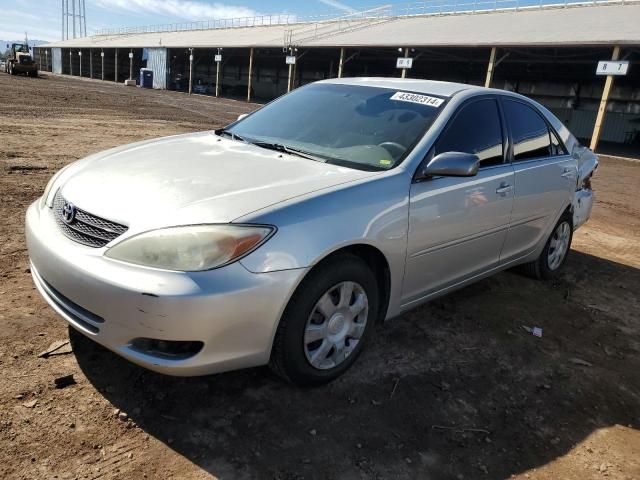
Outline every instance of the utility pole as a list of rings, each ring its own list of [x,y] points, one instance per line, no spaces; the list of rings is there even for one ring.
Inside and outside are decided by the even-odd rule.
[[[340,50],[340,56],[338,70],[338,78],[342,78],[343,73],[344,59],[345,50],[346,49],[342,48]]]
[[[71,0],[71,12],[69,9],[69,0],[61,0],[61,26],[62,40],[68,40],[70,37],[70,32],[69,21],[71,18],[71,33],[74,38],[87,36],[86,21],[86,0]]]
[[[75,10],[76,2],[75,0],[72,0],[72,16],[73,26],[72,24],[73,39],[77,38],[76,37],[76,14]]]

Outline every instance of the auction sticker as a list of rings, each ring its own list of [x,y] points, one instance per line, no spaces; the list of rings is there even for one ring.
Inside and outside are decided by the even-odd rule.
[[[425,95],[411,93],[405,92],[397,92],[392,96],[390,98],[391,100],[395,100],[427,105],[437,108],[445,101],[439,98]]]

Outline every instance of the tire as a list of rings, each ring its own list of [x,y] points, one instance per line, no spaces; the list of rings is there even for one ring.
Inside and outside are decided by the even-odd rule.
[[[530,277],[542,280],[550,280],[558,276],[565,264],[570,251],[573,234],[573,225],[571,212],[566,211],[558,221],[547,241],[543,250],[538,259],[532,262],[522,265],[522,271]],[[562,246],[563,251],[560,256],[553,261],[555,251],[557,258],[558,252],[558,240],[566,235],[566,244],[563,239]]]
[[[378,284],[372,271],[361,258],[350,254],[340,254],[320,264],[308,274],[289,301],[276,332],[269,365],[275,373],[287,381],[299,386],[315,386],[327,383],[339,377],[354,363],[366,344],[378,315],[379,301]],[[314,334],[325,335],[320,339],[313,341]],[[330,312],[330,316],[321,312]]]

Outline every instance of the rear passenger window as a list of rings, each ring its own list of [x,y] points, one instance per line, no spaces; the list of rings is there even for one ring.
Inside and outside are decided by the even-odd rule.
[[[501,164],[503,160],[503,141],[501,124],[496,101],[492,98],[473,102],[463,107],[448,126],[436,143],[435,154],[453,151],[476,154],[481,162],[481,167],[491,165]]]
[[[561,149],[558,143],[557,148],[551,142],[552,135],[547,124],[540,115],[535,110],[521,102],[513,101],[504,99],[503,103],[506,120],[510,127],[513,139],[514,161],[520,161],[532,159],[546,158],[557,154],[557,149]],[[555,135],[553,137],[556,143]]]

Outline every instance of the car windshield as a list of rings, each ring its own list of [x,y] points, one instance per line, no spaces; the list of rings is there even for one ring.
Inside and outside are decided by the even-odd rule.
[[[305,154],[309,158],[363,170],[388,170],[401,162],[431,125],[440,111],[445,99],[432,95],[420,94],[399,90],[365,86],[318,83],[303,87],[271,103],[223,131],[237,139],[289,153]]]

